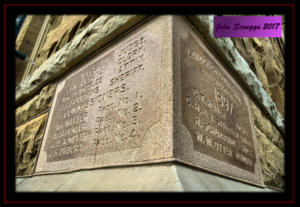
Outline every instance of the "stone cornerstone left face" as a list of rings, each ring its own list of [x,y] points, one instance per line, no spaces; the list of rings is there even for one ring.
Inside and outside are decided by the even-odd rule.
[[[110,47],[99,53],[84,63],[80,65],[71,73],[58,82],[56,91],[51,108],[36,168],[36,173],[47,172],[66,171],[94,167],[118,165],[126,165],[139,162],[147,162],[151,160],[172,158],[172,80],[168,80],[164,77],[171,77],[172,71],[171,30],[171,17],[162,16],[147,23],[116,42]]]

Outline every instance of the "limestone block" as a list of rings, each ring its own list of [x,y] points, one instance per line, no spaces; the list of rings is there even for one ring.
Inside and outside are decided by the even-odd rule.
[[[254,56],[254,64],[256,72],[256,74],[259,80],[262,84],[264,88],[271,97],[272,94],[270,90],[269,84],[267,76],[260,63],[261,62],[258,58],[258,55],[256,54],[252,55]]]
[[[279,83],[284,82],[284,60],[283,55],[277,42],[271,38],[231,38],[234,44],[241,55],[246,61],[254,73],[255,73],[265,89],[275,103],[278,110],[284,117],[284,87],[280,87]]]
[[[255,68],[253,66],[254,61],[253,59],[252,51],[246,48],[249,48],[249,44],[246,43],[249,43],[242,38],[232,38],[232,43],[233,41],[234,45],[239,52],[240,54],[245,60],[249,65],[253,72],[255,72]]]
[[[58,77],[68,70],[74,65],[78,63],[95,51],[103,46],[111,40],[130,28],[145,17],[141,15],[102,15],[74,38],[43,63],[32,75],[27,77],[18,87],[16,90],[16,102],[18,103],[29,96],[34,94],[48,82]]]
[[[16,125],[18,125],[26,121],[42,112],[46,110],[50,107],[51,101],[54,94],[55,88],[55,84],[51,84],[46,86],[42,89],[40,93],[30,100],[23,105],[17,108],[16,111]]]
[[[64,19],[55,29],[51,31],[47,34],[47,38],[43,46],[40,50],[38,54],[38,58],[36,60],[37,66],[39,66],[48,58],[52,55],[59,49],[62,47],[75,36],[76,32],[79,30],[79,26],[81,22],[88,18],[88,15],[71,15],[64,18]]]
[[[279,112],[284,116],[285,114],[285,94],[284,87],[281,86],[281,83],[280,85],[276,84],[276,85],[270,87],[270,89],[272,93],[272,98],[273,98],[275,102]]]
[[[194,15],[189,17],[196,27],[204,36],[206,40],[216,51],[241,79],[244,84],[257,100],[264,108],[276,124],[283,135],[285,130],[285,125],[283,116],[279,113],[274,102],[266,91],[261,83],[258,79],[254,72],[250,69],[249,65],[241,55],[230,38],[214,38],[213,31],[214,19],[213,15]]]
[[[21,52],[27,56],[30,57],[31,54],[34,46],[36,42],[42,24],[46,16],[42,15],[27,15],[20,31],[16,40],[16,47],[15,49]],[[15,58],[16,62],[15,69],[16,85],[17,85],[22,81],[25,71],[26,67],[28,64],[28,62],[20,59],[19,58]]]
[[[264,70],[262,66],[263,61],[262,60],[262,54],[258,53],[257,50],[263,50],[262,47],[262,43],[260,39],[256,38],[231,38],[234,44],[241,55],[247,62],[249,66],[256,75],[259,80],[262,84],[267,93],[271,96],[271,94],[269,86],[268,79]]]
[[[37,156],[37,153],[39,149],[44,129],[45,121],[48,114],[49,113],[46,113],[16,128],[16,144],[15,159],[16,171],[16,175],[28,175],[33,173],[33,170]]]
[[[27,16],[24,21],[20,30],[18,36],[16,40],[16,50],[18,50],[19,49],[21,44],[23,41],[25,35],[28,29],[31,22],[33,16],[31,15],[27,15]]]
[[[285,181],[284,179],[285,175],[284,160],[284,154],[257,128],[256,127],[256,132],[258,141],[260,160],[262,166],[262,170],[264,182],[267,185],[275,187],[280,189],[284,189],[285,185]]]
[[[250,105],[251,109],[254,123],[257,128],[275,145],[283,152],[284,152],[284,140],[282,136],[278,130],[268,119],[255,104],[251,100]]]

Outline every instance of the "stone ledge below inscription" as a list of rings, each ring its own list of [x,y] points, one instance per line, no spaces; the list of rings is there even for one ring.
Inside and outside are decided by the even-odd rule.
[[[204,192],[224,192],[228,191],[235,192],[278,192],[274,190],[266,188],[261,188],[238,182],[222,177],[205,172],[201,170],[188,167],[177,164],[159,164],[155,165],[150,165],[127,167],[120,167],[82,171],[60,174],[42,175],[26,178],[16,178],[16,192],[88,192],[95,191],[102,192],[109,191],[134,192],[138,191],[143,192],[184,192],[182,191],[189,192],[193,191]]]

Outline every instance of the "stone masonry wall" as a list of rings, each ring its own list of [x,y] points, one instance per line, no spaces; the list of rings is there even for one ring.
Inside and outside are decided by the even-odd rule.
[[[283,117],[285,114],[285,96],[284,87],[285,83],[284,54],[283,43],[282,39],[274,38],[230,38],[241,55],[246,61],[276,105],[276,107]],[[265,114],[252,101],[251,106],[259,147],[260,159],[262,167],[264,180],[265,184],[271,186],[279,188],[284,188],[284,139],[275,126],[270,122]]]
[[[30,175],[33,174],[39,148],[41,144],[41,140],[45,129],[45,125],[50,107],[52,99],[54,95],[56,84],[55,84],[57,79],[51,82],[53,83],[48,83],[35,93],[20,104],[19,104],[15,111],[15,118],[16,128],[15,133],[16,139],[15,154],[16,176]],[[39,54],[36,60],[38,66],[40,66],[56,52],[66,44],[74,39],[74,37],[95,20],[98,16],[89,15],[67,16],[56,16],[51,20],[55,23],[52,23],[46,40],[38,53]],[[127,29],[143,18],[133,16],[129,18],[125,16],[117,16],[115,17],[109,16],[104,18],[102,26],[98,32],[98,36],[101,31],[105,31],[104,35],[115,35],[115,30],[113,30],[113,24],[121,26],[125,23]],[[82,47],[76,48],[79,54],[87,48],[84,44],[88,36],[84,36],[79,40]],[[51,72],[47,75],[53,76],[56,73]],[[18,38],[18,44],[21,44],[19,40],[21,38]],[[121,33],[118,29],[117,32]],[[102,42],[108,41],[107,39]],[[21,35],[25,35],[22,32]]]
[[[39,93],[22,105],[17,108],[15,113],[16,119],[16,160],[16,175],[29,175],[33,173],[35,164],[37,157],[37,153],[40,146],[46,120],[55,89],[56,84],[49,84],[42,89]],[[45,41],[39,52],[36,61],[36,67],[38,67],[47,59],[67,43],[73,39],[77,32],[81,31],[98,16],[84,15],[71,15],[64,18],[61,16],[53,16],[50,28]],[[22,40],[25,32],[27,31],[23,29],[16,41],[17,46],[22,44]],[[28,24],[28,17],[24,25],[26,29]]]
[[[33,172],[38,150],[40,146],[50,106],[55,90],[55,77],[51,84],[46,84],[40,89],[20,104],[16,109],[16,158],[15,162],[16,166],[16,175],[31,175]],[[235,46],[257,76],[265,89],[272,98],[281,114],[284,115],[284,58],[279,46],[273,38],[233,38],[232,40]],[[285,185],[284,180],[284,138],[273,123],[269,119],[267,115],[261,110],[257,103],[251,101],[251,109],[257,137],[261,164],[263,173],[263,180],[267,186],[283,189]],[[83,16],[69,16],[60,19],[59,23],[48,34],[45,42],[39,53],[37,60],[38,66],[40,66],[55,53],[59,53],[61,48],[73,39],[90,24],[95,20],[95,17]],[[113,26],[107,23],[115,17],[107,17],[102,26],[101,31],[109,31]],[[120,28],[124,30],[128,29],[142,18],[138,17],[134,24],[131,22],[127,28],[121,24]],[[79,45],[84,45],[87,40],[86,36],[82,34]],[[58,77],[54,74],[47,74],[53,76]],[[122,17],[117,17],[121,19],[115,21],[121,21]]]
[[[72,40],[77,33],[81,31],[98,16],[84,15],[69,15],[71,16],[66,16],[61,20],[59,25],[58,25],[54,28],[47,34],[47,38],[43,46],[38,53],[38,57],[36,61],[37,63],[37,67],[38,67],[47,59],[53,54],[61,48],[67,43]]]
[[[51,22],[51,26],[47,35],[47,37],[43,45],[39,51],[37,55],[35,68],[38,68],[46,60],[50,57],[67,43],[69,42],[80,32],[96,19],[100,15],[72,15],[68,16],[54,16]]]
[[[285,83],[284,66],[284,51],[281,45],[279,40],[276,38],[231,38],[234,44],[242,56],[247,62],[262,84],[266,91],[270,96],[275,103],[278,110],[283,117],[285,114],[284,108],[285,104],[284,87]]]
[[[45,15],[27,15],[20,30],[17,38],[15,44],[15,49],[29,57],[32,51],[37,38],[41,28],[41,26],[45,18]],[[22,80],[27,64],[28,63],[24,61],[19,59],[20,58],[15,58],[16,68],[14,68],[18,70],[15,70],[16,74],[16,84],[19,84]]]

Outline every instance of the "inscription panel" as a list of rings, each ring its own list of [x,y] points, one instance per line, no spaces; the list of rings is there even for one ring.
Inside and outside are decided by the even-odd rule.
[[[183,123],[188,129],[192,136],[194,150],[213,158],[250,172],[255,173],[256,156],[251,123],[247,98],[242,91],[232,79],[228,77],[202,48],[190,33],[187,38],[181,37],[180,42],[181,88],[182,119]]]
[[[116,48],[105,53],[104,55],[100,54],[78,68],[78,69],[58,83],[56,92],[52,106],[50,116],[48,121],[41,153],[46,153],[46,158],[45,163],[63,162],[84,157],[93,157],[105,153],[137,148],[142,145],[144,136],[151,126],[159,120],[159,73],[161,60],[160,59],[160,37],[147,30],[123,43]],[[88,166],[94,166],[91,162]]]

